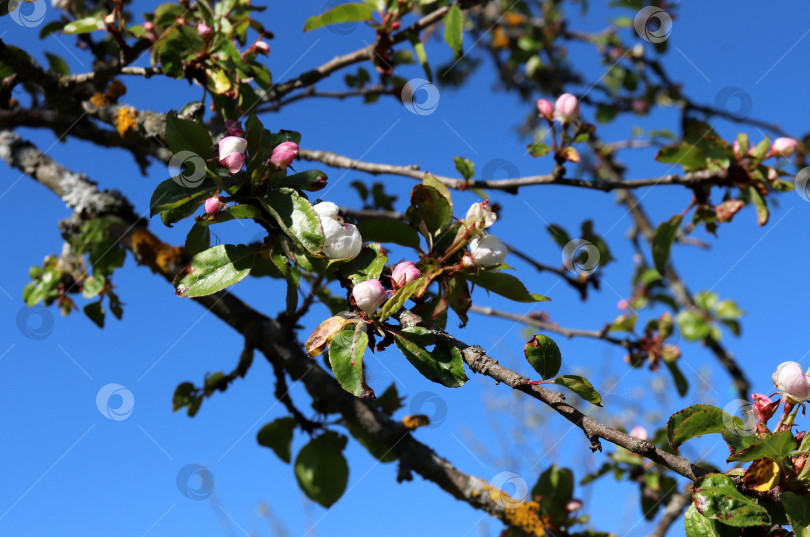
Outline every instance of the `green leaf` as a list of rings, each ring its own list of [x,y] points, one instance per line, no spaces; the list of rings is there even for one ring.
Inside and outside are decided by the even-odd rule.
[[[429,64],[424,44],[419,38],[418,32],[410,33],[409,40],[425,73],[427,79],[431,84],[433,81],[432,71]]]
[[[682,215],[674,215],[667,221],[660,224],[656,230],[653,240],[652,247],[652,254],[655,267],[661,275],[665,275],[671,252],[672,247],[682,221]]]
[[[347,486],[349,469],[345,458],[342,453],[347,441],[346,437],[331,431],[326,431],[303,447],[296,457],[294,470],[298,484],[307,497],[325,507],[331,507],[343,494]]]
[[[49,70],[61,76],[67,76],[71,73],[68,65],[66,61],[62,58],[56,55],[51,53],[45,52],[45,55],[48,61],[49,65]]]
[[[689,341],[695,341],[702,340],[711,334],[711,327],[704,316],[698,312],[690,310],[682,310],[676,315],[675,320],[684,338]]]
[[[535,143],[527,145],[527,148],[531,156],[536,157],[541,157],[547,154],[552,151],[552,148],[545,144],[541,143]]]
[[[213,143],[210,135],[206,129],[196,122],[179,118],[171,114],[166,116],[166,132],[165,136],[167,144],[172,152],[177,154],[183,151],[191,151],[206,161],[214,156]]]
[[[438,235],[445,227],[450,225],[453,221],[452,204],[443,194],[440,190],[431,186],[421,185],[415,185],[411,195],[411,204],[406,212],[406,217],[412,225],[420,229],[424,229],[426,233],[434,237]]]
[[[469,160],[465,158],[456,156],[457,157],[453,157],[454,163],[456,169],[462,176],[466,180],[470,180],[474,178],[475,172],[475,167],[474,163]]]
[[[782,504],[793,531],[797,537],[810,537],[810,495],[804,495],[800,496],[792,492],[784,491],[781,496]]]
[[[569,389],[585,400],[597,406],[602,407],[601,403],[602,399],[600,394],[596,391],[591,383],[583,377],[574,375],[564,375],[554,379],[554,383],[565,387]]]
[[[462,273],[463,277],[472,283],[487,290],[515,301],[518,302],[532,302],[549,301],[550,299],[544,296],[534,293],[530,293],[519,279],[509,274],[492,270],[486,270],[476,274]]]
[[[358,230],[365,241],[392,243],[416,249],[418,250],[420,245],[420,238],[416,229],[404,222],[392,219],[374,219],[372,220],[362,220],[357,225]]]
[[[387,255],[379,243],[371,243],[363,247],[358,255],[353,259],[340,266],[340,274],[351,281],[352,285],[371,279],[379,279],[388,259]]]
[[[726,442],[731,453],[737,453],[749,447],[759,441],[759,438],[755,435],[751,435],[745,434],[745,431],[726,429],[722,431],[722,437]]]
[[[167,211],[178,208],[192,201],[196,202],[191,207],[192,214],[204,200],[216,193],[218,187],[214,181],[207,177],[195,186],[188,187],[181,184],[182,176],[178,176],[179,178],[168,179],[160,183],[154,191],[150,201],[150,216]]]
[[[364,330],[345,330],[339,333],[332,339],[329,349],[329,359],[336,378],[344,390],[358,397],[362,396],[365,392],[363,377],[362,359],[368,344],[368,337]],[[364,327],[364,324],[358,324],[357,327]]]
[[[457,4],[453,4],[445,17],[444,24],[445,22],[444,37],[445,41],[453,51],[456,57],[462,56],[463,48],[463,26],[464,18],[461,10]]]
[[[768,458],[778,460],[788,456],[793,451],[796,449],[796,441],[791,432],[789,430],[776,433],[761,439],[741,451],[735,453],[727,458],[727,462],[734,462],[732,461],[745,462],[752,461],[761,458]]]
[[[758,526],[770,523],[770,518],[766,509],[757,503],[751,498],[745,496],[736,489],[732,480],[728,475],[712,473],[698,479],[695,483],[693,489],[693,502],[698,512],[708,518],[720,521],[727,525],[735,527],[745,527]]]
[[[690,439],[708,434],[719,433],[725,430],[744,430],[744,424],[741,418],[729,414],[722,410],[710,405],[699,404],[691,406],[672,415],[667,424],[667,437],[670,444],[675,449]]]
[[[173,406],[172,410],[175,412],[184,407],[190,406],[195,398],[194,392],[196,387],[192,383],[188,382],[183,382],[177,386],[173,395]]]
[[[428,352],[425,347],[435,342],[435,336],[430,330],[420,327],[411,327],[402,330],[393,336],[395,343],[411,364],[427,379],[451,388],[460,387],[468,380],[464,371],[463,358],[457,348],[446,344],[437,344],[433,352]]]
[[[68,23],[63,27],[63,33],[68,34],[76,34],[89,33],[96,30],[105,28],[105,24],[101,17],[96,15],[82,18]]]
[[[195,255],[189,264],[175,279],[174,283],[177,295],[183,297],[195,297],[208,295],[220,291],[246,278],[254,264],[255,252],[246,245],[226,245],[222,244],[210,248]]]
[[[83,281],[82,292],[82,296],[87,299],[90,299],[98,295],[104,288],[106,281],[103,276],[99,275],[100,276],[89,276]]]
[[[84,313],[100,328],[104,329],[105,309],[100,301],[87,304],[83,309]]]
[[[202,225],[198,222],[193,225],[188,234],[185,241],[185,248],[188,255],[193,256],[200,252],[209,248],[210,246],[210,230],[208,226]]]
[[[278,184],[281,186],[310,191],[317,191],[322,189],[326,186],[328,178],[326,174],[319,170],[310,170],[287,176],[279,180]]]
[[[357,2],[339,5],[319,15],[314,16],[307,19],[304,26],[304,32],[312,31],[319,28],[330,25],[348,22],[358,22],[372,20],[373,16],[372,7],[364,3]]]
[[[684,521],[684,526],[686,537],[735,537],[739,535],[739,531],[718,521],[707,518],[698,512],[694,504],[691,503],[685,514]]]
[[[717,303],[716,311],[715,312],[718,319],[732,320],[737,319],[746,313],[741,309],[740,309],[734,300],[724,300]]]
[[[535,499],[540,503],[540,512],[551,517],[554,522],[559,523],[568,519],[569,515],[566,509],[566,505],[573,497],[575,481],[573,472],[567,468],[561,468],[556,465],[552,465],[541,473],[530,494],[530,498]]]
[[[362,427],[355,424],[346,424],[346,426],[352,436],[377,460],[382,463],[392,462],[398,459],[396,453],[375,436]]]
[[[663,147],[658,153],[655,158],[658,162],[673,164],[680,164],[683,168],[685,172],[706,168],[707,155],[701,149],[694,145],[685,142],[680,144],[671,146]]]
[[[758,225],[763,226],[769,221],[769,210],[764,199],[757,189],[753,186],[749,186],[748,191],[749,195],[756,209]]]
[[[309,253],[320,256],[324,240],[323,233],[318,216],[308,201],[295,190],[288,188],[283,188],[269,192],[260,202],[265,209],[271,214],[288,236],[303,246]]]
[[[555,342],[547,336],[537,334],[524,346],[524,353],[531,366],[540,374],[542,379],[546,380],[554,376],[558,373],[561,366],[561,354],[559,349]]]
[[[259,445],[266,447],[271,448],[278,457],[283,461],[287,463],[291,462],[291,445],[293,438],[293,434],[296,422],[294,418],[290,417],[282,417],[264,425],[257,434],[257,441]]]
[[[379,320],[382,321],[386,320],[390,315],[399,311],[407,300],[412,296],[423,283],[423,276],[415,280],[408,283],[394,293],[383,305],[379,314]]]
[[[681,397],[685,396],[688,391],[689,384],[687,380],[678,366],[676,360],[664,360],[664,362],[673,377],[674,384],[678,393]]]

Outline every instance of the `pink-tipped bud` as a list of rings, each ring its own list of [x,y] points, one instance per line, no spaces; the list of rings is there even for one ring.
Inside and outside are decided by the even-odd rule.
[[[781,401],[773,401],[766,395],[758,393],[755,393],[750,396],[753,402],[752,412],[755,418],[759,423],[767,424],[767,422],[775,413],[779,406]]]
[[[543,99],[538,99],[537,103],[537,107],[539,112],[539,116],[547,120],[552,121],[554,114],[554,106],[549,100]]]
[[[564,125],[570,122],[579,116],[579,104],[577,98],[573,95],[569,93],[565,93],[558,98],[555,105],[555,118]]]
[[[237,136],[226,136],[219,141],[219,162],[229,168],[230,173],[236,173],[241,170],[244,159],[244,153],[247,147],[247,140]]]
[[[620,299],[617,304],[617,308],[621,311],[627,310],[629,307],[629,302],[625,299]]]
[[[199,22],[196,26],[199,35],[205,40],[209,39],[212,35],[213,32],[211,28],[203,22]]]
[[[776,388],[785,396],[789,403],[799,403],[810,399],[810,377],[805,375],[800,365],[796,362],[791,361],[780,364],[772,375],[772,379]]]
[[[226,136],[244,137],[244,131],[242,128],[241,123],[237,120],[225,120],[224,124],[226,131]]]
[[[392,275],[392,280],[394,289],[398,289],[415,280],[421,276],[421,272],[412,261],[400,262],[393,270]]]
[[[154,26],[152,22],[147,21],[143,23],[143,27],[146,32],[150,32],[154,30]]]
[[[572,499],[566,504],[565,508],[566,512],[571,513],[578,510],[582,508],[583,504],[581,500],[577,499]]]
[[[219,212],[224,206],[224,205],[220,200],[218,196],[214,196],[207,199],[204,204],[204,212],[209,215],[213,215]]]
[[[795,153],[798,147],[798,143],[796,139],[785,137],[780,137],[773,141],[770,153],[772,156],[789,157]]]
[[[263,55],[268,55],[270,52],[270,45],[263,41],[258,41],[253,45],[253,49],[257,52]]]
[[[370,279],[353,286],[352,295],[358,307],[367,314],[372,314],[385,302],[388,292],[378,279]]]
[[[642,440],[649,440],[649,433],[644,427],[640,426],[635,426],[629,433],[629,435],[638,438]]]
[[[741,159],[740,146],[739,141],[735,139],[732,144],[733,150],[734,157],[738,159],[738,160]]]
[[[298,144],[291,142],[283,142],[274,148],[270,160],[270,162],[279,168],[285,168],[291,165],[298,153],[299,148]]]

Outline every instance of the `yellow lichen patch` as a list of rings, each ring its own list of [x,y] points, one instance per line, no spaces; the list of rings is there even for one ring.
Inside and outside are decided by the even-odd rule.
[[[420,414],[410,415],[406,416],[402,419],[402,423],[410,430],[414,430],[420,427],[426,426],[430,424],[430,420],[428,416]]]
[[[166,275],[173,275],[177,270],[178,266],[182,264],[185,256],[185,248],[172,246],[163,242],[148,230],[144,228],[139,228],[132,232],[130,239],[130,247],[138,262],[148,266],[154,271]]]
[[[137,126],[137,111],[135,108],[128,106],[121,106],[118,110],[118,114],[116,122],[116,130],[122,138],[125,138],[136,130]]]
[[[503,490],[489,485],[485,485],[484,489],[489,495],[491,500],[504,506],[504,522],[529,534],[538,537],[543,537],[547,535],[547,530],[554,529],[551,524],[550,519],[545,515],[540,514],[540,507],[539,503],[532,501],[521,501],[513,498]]]
[[[522,14],[508,12],[504,14],[504,19],[509,26],[517,26],[524,23],[526,21],[526,17]]]
[[[107,97],[104,93],[99,92],[94,95],[90,98],[90,102],[99,107],[109,104]]]
[[[118,80],[113,80],[110,84],[105,93],[105,95],[110,103],[116,103],[119,98],[125,94],[127,90],[124,84]]]
[[[744,475],[743,482],[750,489],[762,492],[766,492],[779,484],[781,473],[781,468],[778,462],[771,459],[763,458],[753,462]]]
[[[496,26],[493,33],[493,37],[492,44],[494,48],[499,49],[505,49],[509,47],[509,39],[503,30],[500,26]]]

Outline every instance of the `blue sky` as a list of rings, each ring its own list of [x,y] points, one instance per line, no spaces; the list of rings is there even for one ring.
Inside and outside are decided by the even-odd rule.
[[[328,511],[307,501],[298,489],[291,468],[254,441],[259,427],[285,413],[272,396],[273,371],[259,358],[246,378],[206,401],[195,419],[171,412],[171,394],[181,381],[201,382],[205,373],[233,368],[242,344],[233,332],[130,259],[114,280],[125,306],[124,321],[111,320],[102,331],[78,313],[64,319],[54,310],[24,311],[21,296],[29,267],[62,248],[56,222],[70,213],[58,199],[36,183],[7,168],[1,171],[0,206],[10,230],[0,276],[0,370],[3,380],[1,469],[6,481],[0,489],[0,531],[5,534],[112,534],[128,536],[272,534],[257,507],[264,501],[294,535],[335,535],[384,529],[387,534],[496,535],[501,525],[416,477],[412,483],[396,484],[396,465],[378,463],[352,440],[349,444],[350,480],[346,496]],[[460,90],[441,89],[438,109],[428,117],[411,114],[397,100],[385,99],[370,107],[356,101],[305,100],[262,118],[266,127],[300,130],[303,147],[328,150],[373,162],[416,163],[433,172],[454,176],[452,156],[466,156],[481,169],[490,161],[503,158],[525,175],[548,173],[551,160],[525,156],[526,140],[514,129],[531,109],[513,96],[492,92],[492,72],[488,63]],[[742,212],[713,239],[711,252],[675,245],[673,259],[692,290],[712,289],[723,298],[734,298],[746,312],[741,339],[724,334],[724,341],[745,367],[756,391],[771,392],[770,375],[780,361],[806,360],[810,344],[806,329],[808,255],[803,232],[810,224],[806,202],[794,193],[782,194],[767,227],[757,228],[752,208]],[[808,131],[806,61],[810,48],[808,8],[785,2],[749,2],[744,9],[730,9],[726,3],[679,4],[664,63],[694,100],[712,105],[728,86],[741,88],[750,98],[752,116],[773,121],[797,136]],[[415,434],[464,471],[488,479],[511,471],[532,486],[539,472],[553,462],[573,467],[578,478],[601,464],[605,454],[590,454],[584,436],[560,418],[482,377],[473,376],[464,388],[449,391],[420,377],[395,349],[368,357],[370,384],[380,391],[393,381],[407,397],[433,393],[446,404],[447,416]],[[619,261],[605,268],[603,289],[583,304],[569,287],[515,259],[511,261],[532,291],[552,296],[553,302],[528,307],[475,291],[476,302],[518,313],[546,311],[563,326],[598,328],[618,313],[615,302],[629,294],[632,250],[624,238],[632,223],[612,194],[545,185],[525,190],[518,196],[494,194],[504,209],[492,232],[550,264],[560,264],[560,251],[543,228],[550,221],[575,231],[583,219],[592,218]],[[619,350],[597,343],[556,337],[563,354],[563,373],[586,372],[605,398],[605,406],[639,421],[646,415],[662,425],[670,413],[693,403],[727,404],[736,398],[726,375],[699,345],[684,344],[682,366],[694,389],[680,400],[666,375],[628,369]],[[277,35],[267,62],[278,82],[370,42],[374,33],[360,26],[345,35],[324,30],[302,34],[303,20],[322,9],[321,2],[272,2],[258,18]],[[105,188],[118,188],[144,213],[153,188],[169,174],[159,163],[141,177],[128,154],[76,141],[56,144],[53,132],[20,130],[69,169],[85,172]],[[644,536],[651,527],[641,519],[636,486],[605,481],[577,492],[597,528],[626,536]],[[479,344],[512,369],[531,372],[521,353],[526,333],[512,322],[474,316],[458,337]],[[129,78],[125,103],[156,110],[178,109],[200,95],[195,87],[159,78],[146,82]],[[44,62],[43,51],[61,53],[73,72],[86,72],[90,64],[65,35],[38,41],[37,29],[21,28],[6,17],[0,21],[5,42],[24,47]],[[658,187],[638,192],[656,223],[684,210],[692,196],[684,188]],[[598,129],[608,142],[629,138],[633,127],[678,129],[677,111],[665,108],[645,118],[629,117]],[[233,291],[269,315],[283,309],[283,288],[275,282],[246,280]],[[185,497],[177,487],[177,475],[189,464],[204,465],[215,479],[215,493],[202,502]],[[111,382],[123,386],[134,396],[131,415],[120,421],[105,418],[95,405],[98,391]],[[331,169],[328,199],[348,206],[360,204],[350,181],[366,178],[358,173]],[[652,161],[653,150],[623,151],[630,177],[648,177],[678,171]],[[595,31],[619,13],[595,5],[585,19],[572,9],[571,26]],[[37,315],[53,329],[43,340],[30,339],[18,329],[18,317]],[[689,444],[684,453],[723,461],[725,447],[708,437]],[[592,80],[605,72],[591,51],[572,45],[571,54]],[[260,230],[233,224],[217,228],[220,242],[248,241]],[[382,176],[387,190],[400,196],[395,206],[404,211],[412,179]],[[167,241],[182,244],[188,226],[165,227],[153,220],[151,228]],[[713,126],[728,139],[742,131],[759,141],[757,129],[717,121]],[[435,66],[450,57],[446,46],[438,38],[427,47]],[[476,199],[472,194],[454,193],[458,216]],[[308,317],[302,338],[328,313],[320,306]],[[290,392],[301,408],[308,408],[307,395],[297,386]],[[528,411],[538,419],[529,427],[510,410]],[[422,76],[418,65],[401,69],[405,78]],[[512,434],[518,426],[529,448],[521,449]],[[655,379],[664,379],[666,397],[655,393]],[[340,89],[342,74],[321,87]],[[144,12],[155,4],[143,2],[135,12]],[[408,253],[393,249],[391,262]],[[583,116],[593,119],[594,110],[583,108]],[[293,452],[306,440],[297,435]],[[46,21],[57,17],[49,5]],[[678,524],[669,535],[683,534]]]

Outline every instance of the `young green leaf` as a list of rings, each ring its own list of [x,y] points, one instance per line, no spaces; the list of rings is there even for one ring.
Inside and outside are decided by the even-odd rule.
[[[451,388],[460,387],[468,380],[464,370],[463,359],[458,349],[453,346],[438,344],[432,352],[428,352],[424,347],[435,343],[435,337],[431,331],[421,327],[404,328],[399,333],[394,335],[394,342],[412,365],[427,379]]]
[[[348,480],[349,467],[342,452],[346,445],[347,438],[332,431],[326,431],[303,447],[297,456],[294,465],[294,471],[300,487],[307,497],[327,508],[334,504],[344,493]]]
[[[243,245],[226,245],[222,244],[210,248],[195,255],[189,264],[174,280],[177,295],[183,297],[196,297],[208,295],[219,291],[237,283],[247,277],[254,263],[255,253],[251,248]]]
[[[661,275],[665,275],[671,252],[672,247],[682,221],[682,215],[674,215],[667,221],[660,224],[656,230],[653,240],[652,247],[652,254],[655,267]]]
[[[264,425],[257,434],[257,441],[259,445],[266,447],[271,448],[278,457],[283,461],[287,463],[291,462],[291,445],[293,438],[293,433],[295,426],[295,419],[291,417],[282,417]]]
[[[667,437],[670,444],[675,449],[690,439],[708,434],[719,433],[727,429],[732,430],[744,430],[744,423],[739,417],[733,416],[720,409],[710,405],[699,404],[691,406],[672,415],[667,424]]]
[[[757,222],[759,226],[763,226],[769,221],[769,210],[764,198],[754,186],[749,186],[748,191],[749,195],[755,207],[757,215]]]
[[[718,521],[706,517],[699,513],[694,504],[690,504],[684,516],[684,526],[686,537],[738,537],[739,531]]]
[[[334,374],[343,389],[358,397],[362,396],[364,391],[362,359],[368,344],[368,337],[364,330],[345,330],[339,333],[333,338],[329,348],[329,359]],[[356,325],[361,328],[366,325]]]
[[[554,376],[558,373],[561,366],[561,354],[559,349],[555,342],[547,336],[537,334],[529,342],[525,344],[524,353],[531,366],[540,374],[542,379],[546,380]]]
[[[547,301],[552,300],[547,297],[534,293],[530,293],[519,279],[510,274],[488,270],[475,274],[462,273],[463,277],[472,283],[484,289],[518,302],[534,302]]]
[[[528,144],[527,148],[531,156],[536,157],[541,157],[551,152],[552,148],[545,144],[541,143]]]
[[[444,39],[457,57],[461,56],[463,49],[463,25],[464,19],[463,14],[458,5],[454,3],[445,17]]]
[[[170,150],[176,155],[183,151],[190,151],[202,158],[203,160],[207,160],[213,157],[213,142],[210,135],[206,129],[196,122],[179,118],[171,114],[166,116],[166,129],[165,138]]]
[[[698,512],[708,518],[720,521],[728,526],[739,527],[747,527],[763,525],[770,523],[770,517],[766,509],[762,506],[757,504],[754,499],[745,496],[737,490],[731,478],[723,474],[712,473],[699,478],[695,483],[693,489],[693,502]]]
[[[796,537],[810,537],[810,495],[804,495],[800,496],[792,492],[784,491],[781,496],[781,501],[792,529]]]
[[[596,391],[591,383],[583,377],[574,375],[565,375],[555,378],[554,383],[566,387],[578,395],[583,399],[597,406],[602,407],[601,403],[602,399],[600,394]]]
[[[469,160],[465,158],[456,156],[457,157],[453,157],[454,163],[456,169],[462,176],[466,180],[470,180],[474,178],[475,172],[475,165]]]
[[[364,3],[355,2],[339,5],[319,15],[314,16],[307,19],[304,26],[304,32],[312,31],[325,26],[349,22],[358,22],[372,20],[373,16],[372,6]]]
[[[790,431],[782,431],[761,439],[740,451],[735,453],[728,457],[727,462],[746,462],[765,457],[772,459],[778,460],[787,456],[796,449],[796,441],[793,435]]]
[[[281,188],[270,192],[259,202],[269,212],[288,236],[300,244],[311,254],[319,255],[323,246],[324,238],[319,218],[308,201],[295,190],[288,188]]]

